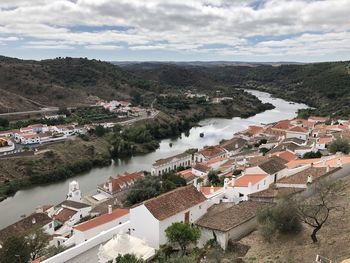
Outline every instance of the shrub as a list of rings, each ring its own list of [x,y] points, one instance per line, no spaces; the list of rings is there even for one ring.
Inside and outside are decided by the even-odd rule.
[[[282,234],[292,234],[299,233],[302,227],[300,219],[298,215],[297,209],[291,200],[283,199],[278,202],[275,206],[259,211],[257,215],[258,225],[260,232],[265,239],[270,242],[273,235],[277,233]]]

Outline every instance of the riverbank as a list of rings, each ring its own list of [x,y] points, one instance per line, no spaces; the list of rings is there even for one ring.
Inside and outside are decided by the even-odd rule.
[[[255,91],[249,91],[260,99],[263,103],[272,103],[275,107],[275,109],[262,112],[251,117],[247,118],[236,117],[231,119],[219,118],[211,118],[202,120],[197,125],[186,132],[182,132],[180,136],[172,136],[159,141],[159,148],[149,153],[140,155],[135,155],[131,158],[124,158],[113,161],[111,165],[102,167],[93,168],[87,172],[49,184],[39,185],[34,185],[22,189],[16,192],[16,194],[8,198],[0,203],[0,213],[2,217],[0,221],[0,229],[18,220],[21,215],[31,213],[37,206],[45,204],[55,204],[61,202],[66,196],[68,189],[68,183],[73,180],[77,180],[84,195],[96,192],[96,186],[108,179],[108,177],[126,172],[130,172],[142,170],[150,170],[152,163],[156,160],[181,153],[190,148],[201,148],[207,145],[213,145],[217,144],[223,139],[228,139],[232,138],[233,134],[245,129],[250,125],[258,125],[262,123],[276,122],[282,119],[289,119],[295,117],[295,113],[298,109],[307,107],[306,105],[298,104],[290,104],[286,101],[279,99],[272,99],[270,95],[266,93]],[[201,132],[205,134],[205,137],[200,137]],[[144,121],[142,124],[148,123]]]
[[[211,104],[201,104],[189,107],[188,111],[179,109],[175,112],[170,108],[167,114],[161,113],[153,120],[146,120],[140,121],[128,127],[117,126],[108,130],[103,129],[97,132],[88,135],[80,136],[74,138],[58,144],[45,146],[43,153],[38,152],[36,155],[19,158],[4,158],[0,164],[0,202],[14,194],[20,189],[34,185],[46,184],[63,180],[82,173],[87,172],[96,167],[101,167],[110,165],[112,159],[117,159],[130,158],[136,155],[141,155],[149,153],[159,148],[159,143],[161,139],[178,137],[183,132],[187,131],[197,124],[200,120],[212,117],[238,117],[247,118],[275,107],[269,103],[263,103],[256,97],[246,92],[239,92],[233,101],[227,103]],[[242,103],[247,103],[246,107],[242,107]],[[232,104],[236,101],[240,101],[240,103],[236,102],[235,106]]]

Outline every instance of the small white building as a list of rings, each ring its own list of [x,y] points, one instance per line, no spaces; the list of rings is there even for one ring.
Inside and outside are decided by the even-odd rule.
[[[259,210],[269,207],[271,204],[260,202],[246,201],[238,204],[228,203],[223,203],[217,204],[208,209],[208,212],[195,223],[199,228],[201,232],[200,240],[199,240],[198,244],[201,248],[210,240],[216,240],[222,249],[226,250],[228,245],[229,240],[236,241],[247,235],[256,229],[256,215]]]
[[[286,138],[298,138],[303,140],[307,140],[309,136],[309,132],[308,129],[298,126],[294,126],[286,131]]]
[[[163,159],[160,159],[153,163],[151,170],[151,174],[154,175],[161,175],[168,172],[176,170],[176,168],[181,167],[187,167],[191,165],[192,161],[192,154],[185,152],[180,154]]]
[[[225,149],[220,146],[216,145],[218,146],[212,146],[206,147],[199,151],[194,154],[194,162],[206,162],[213,159],[221,157],[225,158],[226,156],[227,158],[227,153]]]
[[[136,207],[130,209],[130,226],[131,224],[130,234],[146,241],[147,244],[154,248],[159,249],[160,245],[166,244],[167,241],[165,231],[172,223],[179,222],[193,223],[206,213],[208,205],[207,198],[192,185],[179,188],[146,201]]]
[[[117,208],[113,210],[111,204],[108,209],[108,213],[97,217],[77,225],[73,227],[74,233],[73,233],[75,244],[80,244],[96,236],[102,232],[117,226],[126,222],[129,220],[129,209],[125,209]]]

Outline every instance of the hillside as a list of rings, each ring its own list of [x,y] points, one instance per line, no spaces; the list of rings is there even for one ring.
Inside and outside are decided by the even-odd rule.
[[[350,117],[350,107],[348,106],[350,101],[350,62],[327,62],[326,63],[304,64],[268,65],[255,65],[255,64],[243,66],[220,65],[216,66],[193,66],[192,64],[150,63],[142,63],[130,64],[123,66],[126,70],[151,81],[157,81],[165,85],[181,87],[188,85],[192,85],[202,89],[210,89],[216,86],[223,86],[235,88],[251,88],[269,92],[276,96],[295,101],[305,103],[316,108],[315,114],[326,115],[334,114],[339,116],[346,117]]]
[[[22,60],[4,57],[0,57],[0,112],[17,111],[37,109],[41,107],[54,106],[74,106],[85,105],[93,103],[99,98],[108,100],[115,99],[127,99],[131,97],[133,93],[138,92],[145,95],[149,94],[151,87],[149,83],[139,78],[112,64],[95,60],[90,60],[79,58],[61,58],[40,61]]]

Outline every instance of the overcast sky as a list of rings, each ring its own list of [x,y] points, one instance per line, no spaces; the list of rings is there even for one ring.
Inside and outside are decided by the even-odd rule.
[[[112,61],[137,60],[187,61],[200,60],[257,61],[298,61],[302,62],[340,60],[350,60],[350,0],[177,0],[0,0],[0,54],[2,55],[31,59],[53,58],[58,56],[85,57]]]

